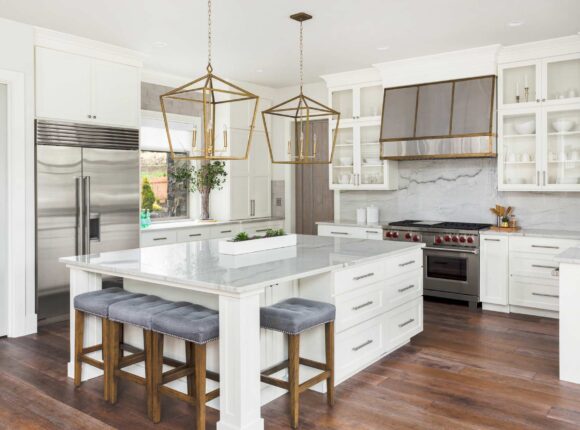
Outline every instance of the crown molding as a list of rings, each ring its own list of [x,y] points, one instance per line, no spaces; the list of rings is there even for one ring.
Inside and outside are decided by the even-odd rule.
[[[331,88],[346,86],[350,86],[358,84],[375,83],[381,81],[380,73],[374,68],[366,68],[357,70],[338,73],[322,75],[321,78],[325,81],[327,86]]]
[[[34,34],[35,46],[68,52],[74,54],[128,65],[141,68],[145,57],[142,53],[125,48],[81,37],[59,32],[41,27],[34,27]]]
[[[498,63],[503,64],[507,63],[532,60],[554,56],[566,55],[580,52],[580,33],[569,36],[526,43],[522,44],[506,46],[502,48],[498,56]]]

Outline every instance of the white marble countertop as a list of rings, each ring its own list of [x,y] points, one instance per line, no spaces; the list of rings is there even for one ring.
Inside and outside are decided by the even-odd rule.
[[[320,221],[315,223],[318,225],[322,225],[341,226],[349,227],[372,228],[383,228],[384,224],[359,224],[354,220],[343,220],[338,222],[330,221]]]
[[[289,281],[327,272],[349,266],[421,248],[425,244],[299,235],[297,247],[284,248],[245,255],[238,259],[218,253],[218,239],[166,245],[72,257],[61,258],[60,261],[70,266],[96,272],[143,280],[159,284],[169,283],[175,285],[187,286],[238,294],[255,290],[277,283]]]
[[[560,254],[555,257],[556,261],[563,263],[576,264],[580,265],[580,247],[572,247]]]
[[[479,234],[486,235],[505,235],[512,236],[535,237],[552,238],[563,239],[580,240],[580,231],[576,231],[551,229],[522,229],[516,232],[507,232],[488,230],[484,230]]]
[[[207,227],[223,225],[242,224],[273,221],[283,221],[285,218],[275,217],[265,217],[263,218],[258,218],[238,220],[220,221],[209,221],[193,220],[189,219],[185,220],[153,222],[148,228],[141,228],[141,232],[152,231],[197,227]]]

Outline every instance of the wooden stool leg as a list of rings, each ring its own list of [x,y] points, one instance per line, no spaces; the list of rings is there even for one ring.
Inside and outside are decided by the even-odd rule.
[[[334,372],[334,321],[325,324],[325,335],[326,369],[331,372],[327,380],[327,402],[329,406],[334,406],[335,401]]]
[[[109,400],[109,389],[110,371],[109,342],[109,333],[108,318],[101,318],[102,334],[102,356],[104,376],[104,400],[107,401]]]
[[[194,367],[195,394],[196,424],[197,430],[205,430],[206,416],[206,344],[197,344],[193,343]]]
[[[85,316],[84,312],[75,309],[75,347],[74,382],[77,387],[81,384],[82,374],[82,363],[79,357],[82,355],[84,339],[84,330]]]
[[[291,427],[295,429],[298,427],[299,421],[299,357],[300,335],[288,335],[288,356],[289,364],[288,368],[289,372],[288,382],[289,382],[290,401],[291,423]]]
[[[117,394],[118,388],[116,372],[119,368],[121,356],[120,357],[119,342],[119,338],[122,325],[118,322],[110,321],[108,322],[109,330],[108,341],[109,367],[108,376],[109,402],[114,405],[117,401]]]
[[[153,399],[153,383],[154,379],[152,374],[153,354],[152,342],[153,334],[150,330],[145,330],[144,328],[143,333],[144,342],[145,362],[145,378],[147,401],[147,412],[150,419],[154,418],[153,417],[152,401]]]
[[[160,387],[162,382],[163,364],[163,335],[153,331],[152,335],[151,372],[151,418],[154,423],[159,423],[161,419],[161,408]]]
[[[195,350],[194,343],[186,341],[185,343],[186,361],[186,365],[191,368],[195,368]],[[187,375],[187,394],[190,396],[195,396],[195,378],[193,374]]]

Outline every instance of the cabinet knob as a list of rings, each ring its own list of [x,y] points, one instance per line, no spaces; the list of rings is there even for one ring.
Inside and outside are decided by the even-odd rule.
[[[89,117],[87,118],[91,119],[91,115],[90,114],[86,116]]]
[[[539,103],[540,101],[540,99],[536,99],[536,102]]]
[[[542,102],[545,102],[547,100],[544,98],[543,97]]]
[[[97,118],[96,115],[93,115],[92,118],[95,119]]]

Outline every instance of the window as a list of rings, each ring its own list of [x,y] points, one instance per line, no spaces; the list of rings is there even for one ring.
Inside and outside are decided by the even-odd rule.
[[[188,161],[174,161],[168,152],[142,150],[140,155],[141,161],[141,208],[150,210],[152,220],[172,219],[189,217],[189,190],[185,188],[182,184],[177,184],[172,179],[170,173],[172,169],[180,164],[185,165]]]

